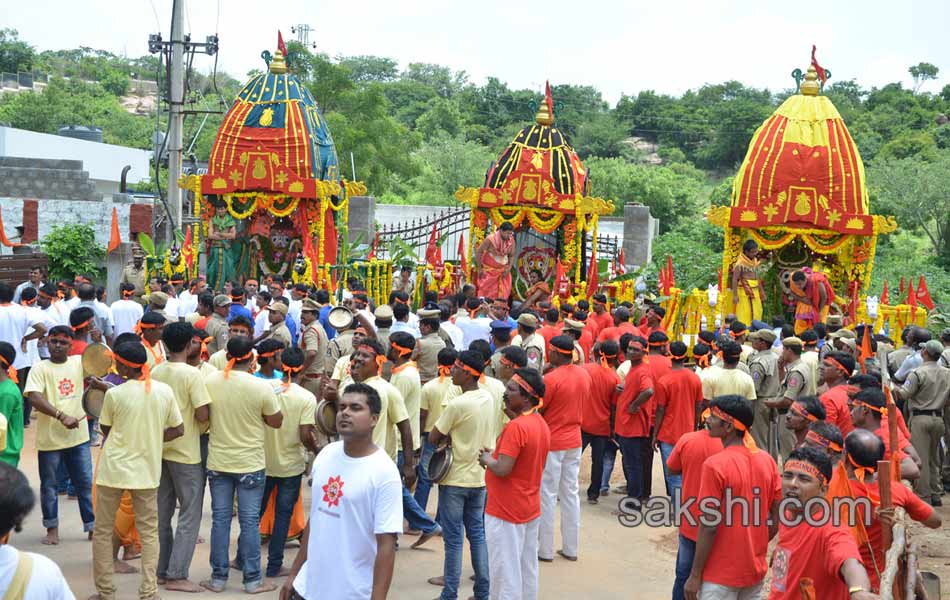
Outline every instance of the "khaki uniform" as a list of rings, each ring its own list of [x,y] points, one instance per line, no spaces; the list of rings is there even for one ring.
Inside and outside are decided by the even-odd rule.
[[[943,492],[940,477],[940,439],[945,431],[944,412],[950,393],[950,370],[942,368],[937,363],[927,361],[909,374],[901,390],[901,395],[906,401],[910,416],[908,423],[911,433],[911,441],[920,456],[922,464],[915,491],[920,496],[926,499],[930,496],[938,496]]]
[[[545,339],[536,332],[526,338],[521,340],[520,346],[525,350],[527,357],[527,367],[536,369],[541,371],[545,362]]]
[[[143,298],[145,291],[145,278],[146,272],[143,260],[143,266],[137,270],[132,264],[125,265],[120,280],[120,284],[127,283],[135,286],[133,299],[144,306],[146,303]]]
[[[325,357],[324,370],[328,375],[332,374],[337,361],[340,357],[352,354],[353,350],[353,330],[348,330],[339,334],[329,341],[327,353]]]
[[[437,357],[439,352],[447,346],[438,333],[430,333],[421,337],[417,342],[416,359],[421,381],[424,384],[438,376],[438,361]]]
[[[390,328],[381,328],[376,331],[376,335],[377,341],[381,344],[384,349],[388,349],[390,347],[390,343],[389,339],[390,335]]]
[[[812,379],[816,384],[816,389],[819,379],[818,375],[820,358],[818,351],[809,351],[802,352],[801,359],[811,370]]]
[[[314,322],[304,328],[301,334],[300,347],[305,353],[316,352],[316,357],[306,371],[302,372],[301,386],[318,397],[321,392],[320,377],[325,367],[325,358],[328,352],[329,340],[324,329],[316,319]]]
[[[913,349],[907,346],[904,346],[888,354],[887,359],[889,371],[892,377],[900,367],[903,361],[909,356],[914,353]]]
[[[803,396],[814,395],[816,391],[816,385],[809,366],[800,359],[786,366],[786,373],[782,385],[782,397],[794,401]],[[786,419],[787,409],[781,409],[778,422],[779,434],[779,453],[784,460],[795,447],[796,441],[794,432],[786,427]]]
[[[206,333],[213,338],[208,344],[207,348],[209,355],[213,354],[221,350],[225,350],[227,345],[229,335],[228,332],[228,324],[225,318],[214,312],[206,324]]]
[[[761,352],[757,351],[750,355],[749,362],[750,373],[755,385],[757,399],[754,403],[754,422],[750,432],[758,446],[768,450],[773,457],[777,456],[777,449],[774,440],[773,416],[774,411],[765,405],[764,400],[771,400],[777,398],[781,393],[781,382],[778,371],[778,359],[772,350],[768,349]]]
[[[281,342],[284,344],[284,348],[289,348],[293,345],[292,341],[292,337],[289,329],[283,321],[277,325],[271,328],[264,339],[273,339]]]
[[[454,348],[454,344],[451,339],[451,336],[445,330],[440,327],[438,331],[438,335],[443,342],[445,347]]]

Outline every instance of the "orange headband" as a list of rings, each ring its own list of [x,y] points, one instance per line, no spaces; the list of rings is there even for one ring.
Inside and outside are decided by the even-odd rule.
[[[834,452],[842,452],[842,447],[838,444],[813,431],[809,431],[806,436],[806,440],[814,443],[830,450]]]
[[[147,363],[135,363],[109,351],[109,355],[117,362],[127,367],[134,369],[140,369],[142,374],[139,380],[144,380],[146,393],[150,393],[151,387],[150,369]]]
[[[804,296],[805,292],[804,288],[800,285],[796,283],[791,279],[789,279],[789,286],[797,295]]]
[[[804,342],[804,346],[817,346],[818,342],[817,340],[813,341],[810,341]]]
[[[412,353],[412,349],[401,346],[394,342],[389,343],[392,348],[398,351],[398,355],[401,357]]]
[[[884,415],[886,411],[886,407],[879,407],[873,406],[865,402],[855,399],[851,401],[857,405],[878,413],[881,415]]]
[[[809,413],[801,404],[796,402],[789,406],[789,412],[795,415],[806,419],[809,421],[814,422],[818,421],[817,417]]]
[[[440,382],[451,375],[451,366],[443,365],[439,365],[438,368],[439,378]]]
[[[129,298],[134,296],[135,295],[134,290],[123,290],[121,294],[123,298]]]
[[[194,341],[200,342],[201,348],[199,356],[204,360],[208,356],[207,347],[208,342],[212,340],[213,336],[207,335],[203,338],[199,336],[194,336]]]
[[[631,346],[633,347],[641,351],[641,352],[645,350],[643,344],[638,341],[634,340],[630,340],[628,344],[628,350]]]
[[[805,473],[814,477],[819,480],[822,484],[826,484],[828,481],[827,477],[815,466],[808,462],[800,460],[789,460],[784,463],[783,470],[787,471],[793,469]]]
[[[660,347],[664,346],[669,342],[648,342],[648,346],[653,347]]]
[[[850,376],[851,372],[844,367],[841,363],[832,357],[829,356],[824,359],[824,362],[830,366],[834,367],[842,372],[846,376]]]
[[[135,329],[137,333],[142,333],[142,330],[147,329],[155,329],[160,327],[165,324],[156,324],[144,323],[140,321],[136,325]]]
[[[864,483],[866,476],[872,474],[876,472],[876,467],[867,467],[859,465],[853,459],[849,453],[848,456],[848,460],[853,468],[856,477],[860,482]]]
[[[90,324],[95,318],[96,317],[92,317],[87,320],[75,326],[71,326],[71,328],[74,332],[79,330],[82,329]]]
[[[499,359],[500,364],[501,364],[508,367],[514,368],[517,366],[512,361],[502,354]]]
[[[233,357],[228,353],[227,355],[229,359],[226,366],[224,370],[224,378],[228,379],[230,372],[234,366],[238,362],[242,362],[249,359],[253,356],[253,350],[242,356],[238,357]]]
[[[560,348],[552,344],[550,347],[550,349],[558,353],[566,355],[573,355],[574,350],[572,349],[568,350]]]
[[[278,349],[276,350],[275,350],[263,353],[258,353],[258,357],[261,358],[266,358],[274,356],[278,353],[282,351],[282,349]]]
[[[758,450],[756,445],[746,426],[740,421],[727,413],[717,406],[714,406],[709,409],[711,415],[716,416],[721,419],[732,424],[736,430],[743,432],[743,442],[746,448],[753,452],[757,452]]]
[[[458,360],[455,362],[455,366],[470,374],[477,379],[479,379],[484,375],[481,373],[475,369],[465,364],[462,361]]]
[[[358,347],[372,354],[375,358],[375,362],[377,366],[377,374],[381,374],[383,365],[387,362],[387,358],[385,356],[377,354],[375,350],[370,346],[362,344]]]
[[[710,365],[709,353],[705,353],[707,354],[695,355],[694,356],[696,359],[696,364],[702,368],[708,368]]]
[[[511,379],[513,381],[519,386],[526,395],[538,400],[537,408],[543,407],[543,399],[522,377],[517,374],[514,374]]]
[[[15,383],[19,383],[17,372],[13,367],[4,357],[0,356],[0,361],[3,365],[7,367],[7,374],[10,379]]]
[[[600,364],[604,368],[610,368],[608,361],[608,359],[613,359],[617,358],[617,354],[601,354]]]
[[[674,360],[682,360],[686,358],[687,354],[684,352],[685,353],[679,355],[670,353],[670,358]]]

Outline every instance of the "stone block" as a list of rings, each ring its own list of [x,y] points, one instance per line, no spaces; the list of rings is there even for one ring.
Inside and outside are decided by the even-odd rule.
[[[374,197],[367,197],[357,196],[350,198],[348,220],[348,231],[349,239],[351,243],[361,236],[363,244],[372,245],[375,234],[375,214],[376,202]]]
[[[22,238],[22,243],[32,243],[38,241],[38,202],[35,200],[24,200],[22,212],[23,216],[22,221],[24,230]]]
[[[130,207],[129,214],[129,234],[130,238],[135,238],[139,233],[144,232],[150,235],[152,234],[153,208],[151,204],[134,204]]]
[[[630,267],[647,265],[652,259],[652,242],[659,222],[650,215],[649,207],[637,204],[626,204],[624,208],[624,225],[623,244],[626,266]]]

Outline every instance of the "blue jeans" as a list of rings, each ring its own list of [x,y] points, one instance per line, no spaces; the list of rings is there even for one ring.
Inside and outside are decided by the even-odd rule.
[[[88,441],[73,447],[54,451],[38,451],[38,464],[40,479],[41,505],[44,528],[58,528],[58,474],[61,464],[66,471],[69,478],[75,485],[84,532],[93,531],[95,519],[91,496],[93,479],[91,458]]]
[[[420,530],[425,534],[430,534],[436,531],[439,527],[436,523],[426,512],[424,508],[416,500],[406,487],[403,484],[402,495],[403,513],[410,529]],[[402,451],[399,451],[397,457],[397,465],[401,468],[404,463],[404,456]]]
[[[659,442],[660,450],[667,490],[667,494],[671,499],[676,489],[682,489],[682,478],[681,474],[671,475],[666,465],[675,445],[664,442]]]
[[[615,460],[618,448],[618,446],[612,442],[609,442],[605,449],[603,463],[603,475],[601,483],[601,491],[609,490],[610,486],[610,480],[615,464]]]
[[[425,510],[428,502],[430,492],[433,484],[428,477],[428,468],[429,462],[436,448],[436,446],[428,441],[428,433],[423,433],[422,441],[423,443],[421,457],[417,469],[417,474],[418,478],[414,494],[414,498],[419,507]]]
[[[302,475],[283,478],[266,476],[260,511],[260,517],[265,513],[268,500],[276,487],[276,491],[274,521],[268,545],[268,561],[265,573],[267,577],[276,577],[283,565],[284,551],[294,507],[299,496]],[[236,560],[237,564],[243,565],[244,557],[239,544]]]
[[[238,545],[243,567],[243,584],[247,586],[261,581],[262,577],[260,562],[260,536],[259,527],[265,476],[263,469],[252,473],[227,473],[209,470],[212,511],[212,521],[210,562],[212,569],[212,583],[221,584],[227,581],[229,572],[229,546],[231,525],[235,492],[237,497],[240,532]]]
[[[649,445],[651,438],[643,437],[628,437],[618,436],[622,458],[623,469],[626,480],[627,497],[638,499],[645,498],[645,491],[643,486],[644,468],[642,463],[643,459],[643,447]]]
[[[484,510],[486,498],[486,487],[473,488],[439,485],[439,522],[442,527],[445,548],[444,567],[444,585],[440,600],[456,600],[460,581],[464,538],[467,534],[470,546],[473,568],[475,572],[474,597],[478,600],[486,600],[489,596],[489,572],[488,555],[484,525]]]
[[[696,542],[687,538],[680,534],[679,537],[679,546],[676,559],[675,572],[675,579],[672,594],[672,600],[685,600],[684,588],[686,580],[689,578],[694,559],[696,547]]]
[[[603,479],[604,467],[604,456],[607,445],[612,445],[610,441],[609,437],[590,434],[586,432],[582,431],[582,454],[588,445],[592,447],[591,462],[591,481],[587,491],[587,498],[595,500],[599,497],[601,487],[600,483]]]

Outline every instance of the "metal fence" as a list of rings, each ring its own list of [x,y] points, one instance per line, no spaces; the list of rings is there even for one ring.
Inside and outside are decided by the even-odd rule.
[[[463,236],[466,247],[469,242],[470,209],[466,207],[458,208],[447,208],[436,214],[433,218],[408,220],[404,222],[381,226],[378,230],[379,236],[379,244],[377,254],[379,258],[389,258],[388,249],[393,239],[397,239],[414,248],[418,258],[422,259],[431,236],[434,223],[438,235],[445,238],[441,246],[442,259],[454,261],[459,260],[458,251],[459,241]],[[617,256],[622,245],[622,240],[620,236],[601,234],[597,236],[597,258],[613,260]],[[544,240],[544,236],[528,229],[528,234]],[[589,232],[586,241],[586,248],[590,248],[593,237]]]

